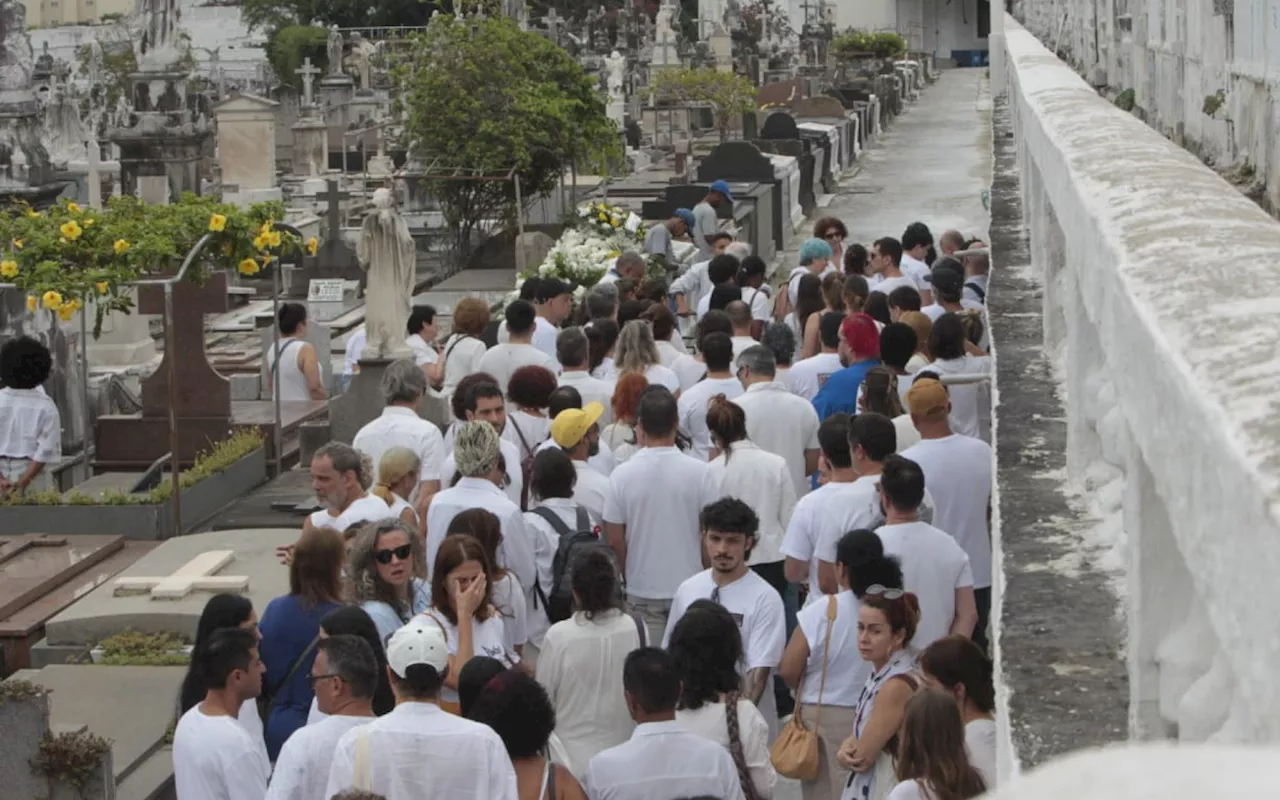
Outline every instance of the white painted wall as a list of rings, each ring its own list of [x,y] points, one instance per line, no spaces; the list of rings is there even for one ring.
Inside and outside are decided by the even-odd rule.
[[[835,26],[837,30],[852,28],[869,31],[889,31],[898,30],[898,7],[901,3],[900,0],[837,0],[830,4],[834,9]]]
[[[1006,17],[999,85],[1007,88],[1016,132],[1033,267],[1042,272],[1046,348],[1063,356],[1068,427],[1068,480],[1089,482],[1093,499],[1113,509],[1121,525],[1114,542],[1125,566],[1131,734],[1140,739],[1177,735],[1182,741],[1271,742],[1280,741],[1280,581],[1280,427],[1275,424],[1280,375],[1275,359],[1280,349],[1280,275],[1273,263],[1280,246],[1280,224],[1185,151],[1105,99],[1013,19]],[[1104,796],[1073,787],[1072,796]],[[1117,788],[1106,796],[1136,797]]]
[[[838,0],[834,3],[836,30],[851,28],[869,31],[896,31],[905,37],[911,50],[930,52],[942,59],[950,58],[953,50],[987,50],[987,38],[978,38],[977,17],[978,0],[864,0]]]

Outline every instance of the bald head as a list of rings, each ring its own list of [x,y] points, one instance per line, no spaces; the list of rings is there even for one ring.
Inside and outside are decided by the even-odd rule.
[[[724,309],[728,316],[733,327],[734,335],[750,335],[750,330],[752,319],[751,309],[746,303],[740,300],[730,302]]]
[[[952,229],[942,233],[939,240],[939,245],[944,255],[951,255],[956,252],[964,249],[965,240],[962,234],[958,231]]]

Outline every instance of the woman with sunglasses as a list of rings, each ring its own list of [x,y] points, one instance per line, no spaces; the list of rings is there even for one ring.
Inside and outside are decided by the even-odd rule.
[[[871,664],[872,670],[861,691],[855,709],[854,732],[840,747],[837,757],[842,766],[852,771],[843,791],[842,800],[884,800],[896,783],[894,755],[897,751],[897,734],[904,718],[906,705],[917,688],[917,681],[913,674],[917,653],[908,647],[921,613],[915,594],[877,584],[867,588],[860,600],[858,623],[858,650],[863,659]]]
[[[449,652],[448,665],[439,699],[440,707],[455,714],[459,714],[458,680],[461,670],[475,655],[492,656],[511,668],[519,662],[519,657],[506,643],[505,629],[501,617],[492,604],[492,585],[487,578],[491,570],[489,559],[483,546],[471,536],[456,534],[445,538],[439,548],[431,573],[431,606],[422,614],[439,624],[445,633]]]
[[[350,601],[360,605],[374,621],[384,646],[390,635],[430,605],[429,588],[424,577],[426,573],[423,538],[401,520],[385,520],[367,525],[356,537],[348,559],[347,577],[349,584],[347,595]]]
[[[833,254],[830,260],[835,264],[842,264],[844,260],[844,242],[848,235],[847,227],[840,219],[833,217],[824,217],[817,220],[814,225],[813,232],[814,238],[821,239],[831,247]]]

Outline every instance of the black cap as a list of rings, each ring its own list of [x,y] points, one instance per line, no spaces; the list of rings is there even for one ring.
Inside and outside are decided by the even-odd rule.
[[[946,266],[932,270],[931,284],[934,291],[942,298],[953,301],[957,301],[962,297],[964,279],[962,274]]]
[[[535,297],[537,302],[545,302],[564,294],[572,294],[577,288],[575,284],[552,277],[539,279],[536,290]]]

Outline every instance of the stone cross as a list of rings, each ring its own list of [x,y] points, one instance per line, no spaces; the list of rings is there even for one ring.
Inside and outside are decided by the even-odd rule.
[[[242,592],[248,589],[249,579],[245,576],[216,576],[217,572],[235,559],[234,551],[224,550],[206,552],[192,559],[168,576],[148,577],[126,577],[116,579],[114,592],[116,596],[147,594],[154,600],[173,600],[182,599],[194,591],[221,592]]]
[[[546,14],[544,18],[544,22],[551,39],[555,44],[559,45],[561,38],[561,31],[560,26],[564,19],[558,16],[555,8],[551,8]]]
[[[322,71],[311,64],[311,59],[308,57],[304,59],[303,66],[295,70],[295,74],[301,76],[304,90],[304,108],[309,108],[314,104],[313,89],[313,83],[315,76],[320,75]]]
[[[191,280],[178,281],[173,287],[173,316],[175,353],[165,352],[160,366],[142,382],[143,417],[167,419],[169,414],[168,376],[170,358],[175,359],[174,365],[177,387],[177,417],[230,418],[230,386],[228,380],[214,369],[207,358],[205,344],[204,315],[226,313],[228,306],[225,273],[213,273],[203,285]],[[155,285],[139,288],[138,312],[145,314],[165,314],[163,288]]]
[[[326,216],[328,230],[326,237],[326,241],[332,242],[340,240],[340,234],[342,218],[340,205],[342,201],[350,198],[350,194],[339,190],[337,180],[327,180],[327,190],[322,194],[316,196],[328,204]]]

